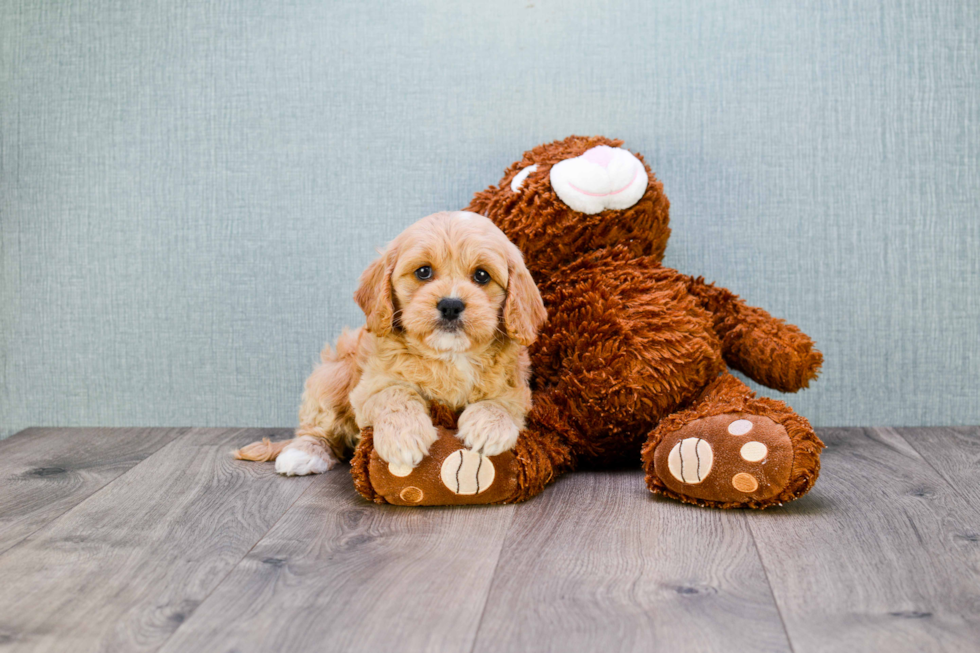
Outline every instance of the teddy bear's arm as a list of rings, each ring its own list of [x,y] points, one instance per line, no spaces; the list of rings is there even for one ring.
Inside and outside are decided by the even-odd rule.
[[[690,279],[689,290],[713,316],[715,330],[721,339],[724,359],[731,367],[741,371],[757,382],[783,392],[795,392],[808,386],[809,382],[817,377],[822,361],[822,355],[814,346],[814,342],[797,327],[771,315],[763,309],[750,306],[730,291],[704,282],[702,277]]]

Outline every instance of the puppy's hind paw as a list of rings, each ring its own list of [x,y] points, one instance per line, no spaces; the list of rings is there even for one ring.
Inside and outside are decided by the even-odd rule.
[[[318,445],[307,447],[288,447],[281,452],[276,459],[275,469],[277,473],[287,476],[299,476],[323,473],[334,467],[338,462],[330,452]],[[315,448],[321,451],[309,451]]]

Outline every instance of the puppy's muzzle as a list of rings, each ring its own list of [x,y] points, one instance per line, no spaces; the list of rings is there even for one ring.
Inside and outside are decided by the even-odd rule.
[[[450,322],[454,322],[459,319],[465,307],[465,303],[461,299],[447,297],[439,300],[436,307],[440,313],[443,320]]]

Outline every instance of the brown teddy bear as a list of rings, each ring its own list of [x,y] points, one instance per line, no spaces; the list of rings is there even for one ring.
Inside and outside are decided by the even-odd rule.
[[[531,350],[535,390],[533,405],[514,451],[488,460],[462,448],[451,435],[455,417],[435,406],[432,413],[444,436],[409,478],[390,478],[371,446],[371,432],[366,430],[351,467],[358,491],[375,501],[410,505],[509,502],[527,500],[564,472],[578,468],[643,463],[649,488],[655,493],[706,506],[762,508],[803,496],[817,480],[822,444],[807,421],[779,400],[760,398],[728,371],[735,368],[758,382],[784,392],[796,392],[816,377],[823,358],[811,339],[794,326],[746,304],[729,291],[660,265],[669,235],[669,204],[662,187],[640,156],[627,151],[617,139],[575,136],[534,148],[506,170],[500,184],[477,193],[467,209],[490,217],[519,247],[546,303],[549,319]]]

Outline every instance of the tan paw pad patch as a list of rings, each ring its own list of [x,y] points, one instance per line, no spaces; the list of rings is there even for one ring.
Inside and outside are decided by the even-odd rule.
[[[739,473],[732,477],[732,486],[741,493],[751,493],[758,489],[759,484],[755,477],[749,474],[742,472],[744,473]]]
[[[388,464],[388,470],[391,475],[398,477],[406,477],[412,473],[413,469],[410,465],[404,465],[393,463]]]
[[[759,462],[766,458],[768,451],[768,449],[764,443],[753,441],[743,445],[740,450],[740,454],[743,459],[749,462]]]
[[[465,495],[478,494],[491,486],[495,476],[495,470],[492,461],[487,457],[468,449],[459,449],[448,456],[443,462],[441,468],[441,478],[444,485],[454,494]]]
[[[727,430],[729,434],[736,436],[742,436],[747,434],[754,427],[751,421],[744,419],[738,419],[730,423]]]
[[[710,473],[713,462],[713,453],[711,447],[705,440],[698,438],[688,438],[676,444],[670,452],[668,459],[668,465],[670,472],[677,480],[687,484],[694,484],[701,483]]]
[[[408,486],[401,491],[399,495],[401,499],[411,504],[416,504],[422,501],[424,494],[421,489],[413,486]]]

